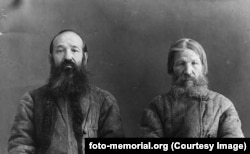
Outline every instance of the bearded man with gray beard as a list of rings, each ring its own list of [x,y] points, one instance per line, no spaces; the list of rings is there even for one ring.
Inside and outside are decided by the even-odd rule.
[[[18,107],[17,113],[14,122],[9,140],[8,148],[9,154],[15,154],[19,153],[26,154],[81,154],[85,153],[85,147],[84,138],[89,138],[122,137],[124,136],[119,108],[116,100],[113,95],[106,91],[88,83],[88,74],[86,70],[86,66],[88,57],[86,44],[79,34],[72,30],[63,30],[56,35],[52,40],[50,46],[50,52],[49,57],[51,65],[51,73],[47,84],[35,90],[29,92],[24,95]]]
[[[202,46],[196,41],[187,38],[183,38],[172,44],[169,51],[168,60],[168,72],[172,77],[173,81],[172,86],[169,92],[158,96],[153,99],[148,108],[145,109],[141,121],[141,137],[147,137],[149,138],[154,137],[158,138],[162,137],[179,138],[194,138],[229,137],[244,137],[241,127],[241,122],[233,103],[226,97],[218,93],[208,89],[208,82],[206,75],[208,71],[206,54]]]

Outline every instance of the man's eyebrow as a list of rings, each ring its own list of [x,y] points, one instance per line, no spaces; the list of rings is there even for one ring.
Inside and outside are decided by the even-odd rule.
[[[174,63],[182,63],[186,61],[182,59],[177,59],[177,61],[176,59]]]
[[[56,48],[65,47],[62,45],[57,45]]]
[[[71,45],[72,48],[80,48],[76,45]]]

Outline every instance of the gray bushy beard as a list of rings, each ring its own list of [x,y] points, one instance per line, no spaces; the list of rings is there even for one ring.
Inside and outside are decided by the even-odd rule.
[[[78,66],[73,62],[69,60],[64,60],[59,66],[55,66],[54,62],[52,62],[50,76],[48,82],[48,86],[50,90],[54,95],[58,97],[65,96],[72,96],[72,95],[76,96],[80,96],[85,94],[88,86],[88,74],[86,70],[85,65]],[[71,68],[70,68],[66,66],[71,66]]]
[[[198,98],[206,96],[208,91],[208,80],[206,76],[204,75],[202,75],[197,78],[191,76],[186,74],[182,75],[183,76],[178,77],[175,75],[173,75],[173,85],[171,89],[171,90],[174,95],[174,96],[179,97],[184,96],[189,97],[193,97]],[[186,83],[188,79],[190,81],[192,81],[192,84],[190,85]]]

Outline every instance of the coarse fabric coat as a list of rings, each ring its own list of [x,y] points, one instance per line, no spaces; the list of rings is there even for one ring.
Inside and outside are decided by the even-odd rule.
[[[208,90],[207,94],[203,97],[191,98],[193,97],[175,97],[171,91],[168,93],[160,95],[154,98],[148,107],[144,111],[141,122],[141,137],[150,138],[217,138],[221,138],[225,137],[229,138],[238,137],[244,137],[241,127],[241,122],[237,112],[233,104],[229,99],[218,93]]]
[[[76,140],[72,126],[72,111],[69,104],[72,103],[65,98],[53,98],[48,92],[47,85],[27,93],[26,93],[19,104],[17,112],[11,132],[8,145],[8,150],[9,154],[77,154],[78,152],[77,140]],[[82,139],[82,150],[85,154],[85,138],[101,138],[112,137],[116,138],[124,136],[120,111],[116,99],[107,91],[91,85],[88,89],[86,94],[80,100],[80,104],[83,115],[83,121],[81,125]],[[53,110],[46,110],[46,108],[53,108]]]

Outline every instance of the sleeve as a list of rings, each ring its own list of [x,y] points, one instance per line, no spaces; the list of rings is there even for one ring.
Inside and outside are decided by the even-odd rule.
[[[147,138],[160,138],[164,137],[164,133],[162,125],[160,113],[159,106],[157,106],[160,105],[158,101],[154,100],[150,103],[149,107],[145,109],[143,113],[141,122],[140,127],[140,137]],[[156,104],[158,103],[158,105]]]
[[[229,107],[222,115],[220,119],[218,133],[218,137],[231,138],[239,138],[244,137],[244,135],[241,128],[241,122],[237,112],[234,106],[230,100],[231,105]]]
[[[119,138],[124,137],[124,133],[122,123],[119,106],[118,105],[116,99],[110,94],[108,94],[105,98],[105,99],[100,110],[101,110],[100,114],[100,118],[98,124],[98,137],[103,138]]]
[[[8,143],[8,150],[9,154],[31,154],[35,153],[34,133],[33,114],[34,104],[32,99],[29,93],[26,93],[21,100],[18,106],[17,113],[14,119],[14,123],[12,127],[10,137]]]

